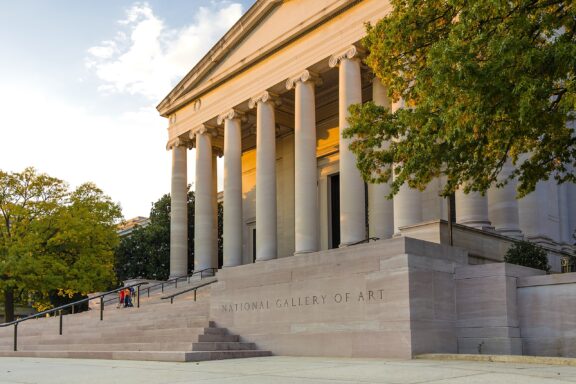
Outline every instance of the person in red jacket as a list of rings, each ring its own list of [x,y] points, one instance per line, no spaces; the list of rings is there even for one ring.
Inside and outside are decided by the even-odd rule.
[[[125,296],[124,289],[123,289],[118,292],[119,296],[119,303],[117,307],[118,308],[122,308],[124,306]]]

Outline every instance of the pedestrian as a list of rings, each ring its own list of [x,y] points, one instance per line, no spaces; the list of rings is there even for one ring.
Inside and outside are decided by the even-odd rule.
[[[129,288],[126,288],[124,291],[124,307],[131,307],[133,306],[131,296],[131,292]]]
[[[122,289],[118,292],[119,296],[119,302],[117,308],[122,308],[124,306],[125,302],[125,294],[124,289]]]

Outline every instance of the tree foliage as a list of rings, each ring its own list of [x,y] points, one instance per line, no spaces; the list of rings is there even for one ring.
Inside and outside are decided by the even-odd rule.
[[[548,261],[547,254],[545,250],[535,244],[525,241],[517,241],[508,250],[504,257],[504,262],[542,270],[549,272],[550,268]]]
[[[30,302],[38,309],[50,307],[50,297],[56,293],[61,296],[71,296],[106,289],[114,280],[113,261],[118,239],[115,229],[116,221],[121,218],[121,208],[92,183],[83,184],[73,191],[69,191],[68,185],[63,181],[45,174],[39,174],[31,167],[20,173],[0,172],[0,289],[4,292],[7,322],[13,318],[12,306],[14,298],[21,298]]]
[[[142,278],[160,280],[164,280],[169,277],[170,245],[170,222],[171,200],[170,194],[165,194],[157,201],[153,203],[150,213],[150,223],[146,226],[137,227],[128,235],[122,238],[116,253],[116,272],[118,280],[122,281],[133,278]],[[193,191],[188,191],[188,264],[190,273],[194,265],[194,217],[195,201]],[[221,228],[222,222],[222,206],[220,203],[218,207],[219,227],[219,255],[222,255],[222,232]]]
[[[384,182],[394,177],[392,188],[395,194],[403,183],[422,190],[434,178],[445,174],[447,181],[442,194],[446,196],[462,184],[466,191],[485,191],[495,183],[504,163],[510,159],[517,167],[511,177],[519,178],[519,197],[533,190],[537,182],[552,177],[559,182],[576,181],[576,137],[572,129],[576,102],[576,5],[573,1],[550,0],[475,1],[455,0],[435,0],[425,1],[391,0],[393,11],[375,25],[368,25],[364,45],[369,51],[366,62],[386,87],[393,101],[404,100],[406,107],[392,112],[371,102],[351,107],[350,127],[344,134],[355,139],[351,146],[365,181]]]

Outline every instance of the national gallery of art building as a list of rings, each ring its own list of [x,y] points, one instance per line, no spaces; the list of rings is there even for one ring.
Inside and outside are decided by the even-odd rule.
[[[169,120],[167,148],[172,152],[171,277],[187,275],[188,236],[194,238],[195,271],[218,266],[217,245],[217,157],[223,157],[223,264],[211,293],[211,318],[243,337],[277,354],[410,357],[428,352],[534,354],[576,356],[576,338],[573,333],[576,298],[576,277],[571,273],[550,275],[528,268],[502,263],[504,252],[518,239],[528,239],[546,248],[552,270],[560,273],[574,249],[572,235],[576,228],[576,185],[541,182],[529,196],[517,201],[514,183],[489,190],[485,195],[456,193],[453,235],[448,234],[447,200],[439,197],[443,179],[435,180],[424,192],[403,187],[393,200],[387,200],[388,185],[365,185],[341,131],[347,127],[348,106],[369,101],[394,109],[402,106],[390,103],[386,89],[362,62],[364,51],[360,43],[367,22],[375,23],[392,9],[386,0],[258,0],[158,106],[159,113]],[[195,167],[195,233],[187,233],[187,166]],[[195,147],[195,159],[188,161],[187,153]],[[503,169],[503,177],[512,169],[510,164]]]

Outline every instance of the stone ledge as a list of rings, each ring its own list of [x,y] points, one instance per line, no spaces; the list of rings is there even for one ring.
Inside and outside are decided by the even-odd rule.
[[[491,362],[513,363],[530,364],[554,365],[571,366],[576,366],[576,358],[551,357],[535,356],[502,355],[486,355],[464,354],[422,354],[414,357],[415,359],[430,360],[457,361],[468,361]]]

